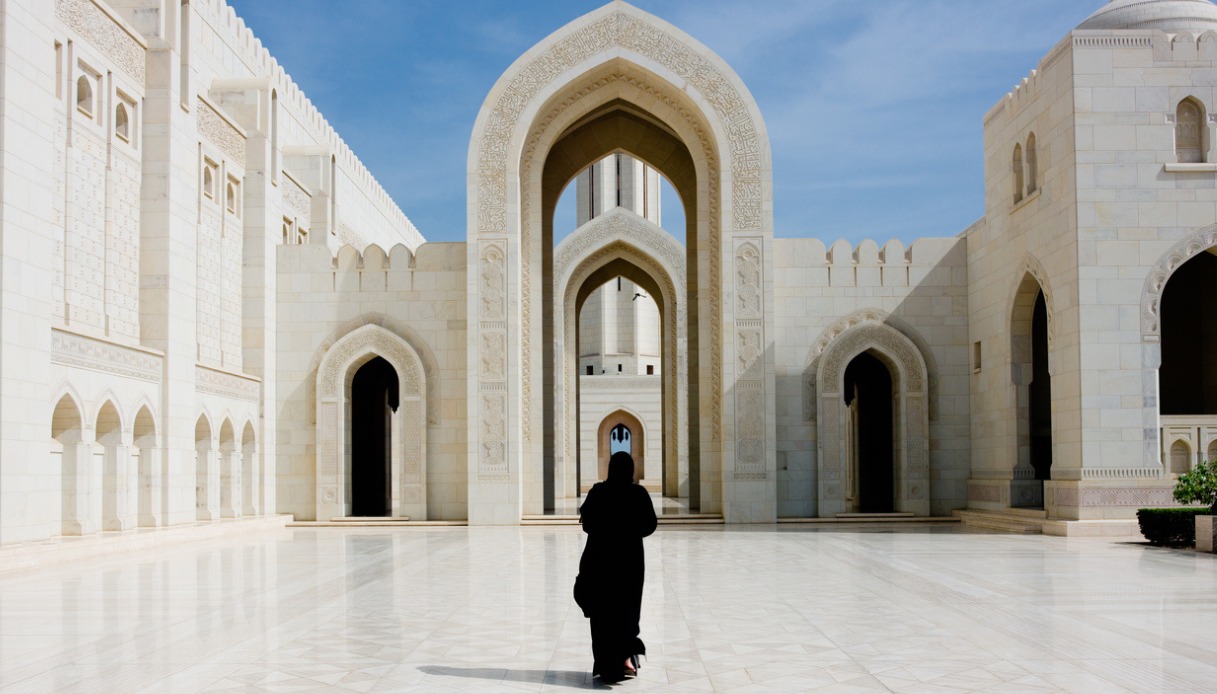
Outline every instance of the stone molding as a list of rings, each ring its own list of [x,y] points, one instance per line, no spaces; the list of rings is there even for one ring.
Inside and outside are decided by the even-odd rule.
[[[1161,302],[1164,289],[1173,273],[1187,261],[1217,244],[1217,225],[1211,225],[1195,232],[1175,244],[1151,269],[1146,279],[1141,298],[1141,328],[1143,340],[1151,342],[1160,342],[1161,320]]]
[[[51,361],[62,365],[82,368],[155,383],[161,382],[163,371],[163,355],[158,352],[119,344],[105,340],[53,328]]]
[[[127,28],[123,22],[93,0],[56,0],[56,16],[74,31],[107,56],[143,89],[146,82],[146,44],[136,33]]]
[[[1171,487],[1131,487],[1127,488],[1055,488],[1052,506],[1084,508],[1109,507],[1169,507],[1179,505],[1174,501]]]
[[[1055,313],[1052,289],[1048,279],[1048,274],[1039,259],[1030,254],[1026,254],[1023,265],[1024,275],[1018,276],[1010,310],[1007,315],[1013,315],[1013,306],[1018,300],[1018,292],[1017,287],[1022,281],[1022,277],[1029,274],[1035,279],[1044,295],[1045,302],[1047,329],[1047,340],[1050,347],[1055,341]]]
[[[200,392],[253,402],[259,402],[261,395],[261,382],[258,378],[243,374],[236,374],[200,364],[196,364],[195,370],[196,390]]]

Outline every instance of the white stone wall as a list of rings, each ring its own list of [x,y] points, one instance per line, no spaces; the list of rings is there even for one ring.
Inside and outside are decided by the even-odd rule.
[[[429,519],[467,519],[465,367],[467,346],[464,244],[423,244],[414,256],[404,245],[393,248],[387,256],[374,245],[361,254],[345,246],[334,259],[324,246],[283,246],[278,249],[277,339],[280,346],[276,379],[283,386],[273,409],[277,412],[279,510],[307,520],[316,517],[317,428],[315,391],[318,366],[330,346],[358,327],[373,322],[407,341],[423,360],[427,378],[426,502]]]
[[[896,239],[881,248],[868,239],[854,248],[840,240],[827,249],[816,239],[775,239],[775,310],[777,383],[778,509],[779,517],[807,517],[819,515],[818,496],[816,403],[821,385],[814,382],[819,359],[837,336],[857,324],[876,321],[896,330],[916,345],[929,371],[930,511],[938,516],[965,505],[970,451],[967,331],[968,327],[968,275],[963,238],[921,238],[907,249]]]
[[[602,376],[580,376],[579,424],[580,430],[580,490],[586,490],[600,479],[598,468],[600,442],[598,435],[601,423],[614,412],[624,409],[641,423],[644,430],[641,438],[644,456],[644,474],[639,483],[658,493],[662,487],[663,420],[661,385],[659,376],[616,375],[610,374]],[[638,460],[639,432],[634,431],[634,458]]]

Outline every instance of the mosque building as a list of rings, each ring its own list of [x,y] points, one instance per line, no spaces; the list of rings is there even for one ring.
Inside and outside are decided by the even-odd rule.
[[[763,116],[739,75],[693,36],[621,0],[610,1],[544,38],[506,69],[485,98],[470,137],[466,243],[428,243],[296,84],[223,0],[9,0],[4,4],[0,90],[0,545],[119,530],[222,525],[221,519],[324,521],[368,517],[510,525],[573,508],[616,449],[638,458],[638,478],[660,501],[731,524],[864,514],[962,518],[972,524],[1064,534],[1126,534],[1138,507],[1170,505],[1174,477],[1217,455],[1217,175],[1217,7],[1207,0],[1112,0],[1062,37],[1019,84],[984,113],[985,214],[965,230],[912,243],[774,238],[772,156]],[[576,229],[555,229],[555,206],[568,184],[576,187]],[[660,176],[676,190],[684,217],[669,229],[660,215]]]

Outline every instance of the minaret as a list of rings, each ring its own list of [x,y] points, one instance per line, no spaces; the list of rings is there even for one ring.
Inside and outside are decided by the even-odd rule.
[[[619,277],[596,289],[585,301],[580,316],[580,375],[658,375],[660,371],[660,324],[657,303],[648,293],[627,279]],[[622,153],[615,153],[584,169],[576,178],[577,190],[576,220],[579,227],[616,206],[623,207],[658,225],[660,221],[660,189],[658,172],[647,164]]]

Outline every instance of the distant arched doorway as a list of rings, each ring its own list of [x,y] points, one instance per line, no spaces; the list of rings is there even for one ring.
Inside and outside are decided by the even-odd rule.
[[[642,423],[637,417],[625,410],[618,410],[606,416],[601,422],[597,434],[597,448],[598,452],[597,479],[602,480],[606,479],[609,459],[615,450],[627,450],[634,459],[634,478],[636,482],[645,478],[646,448],[646,435]]]
[[[351,499],[353,516],[388,516],[391,512],[391,455],[395,436],[400,437],[401,432],[394,432],[393,414],[398,408],[398,381],[393,367],[381,357],[375,357],[362,366],[355,374],[351,387]]]
[[[849,410],[846,422],[849,463],[847,470],[846,498],[849,512],[874,513],[890,513],[895,511],[893,409],[896,395],[893,391],[893,379],[886,366],[879,359],[864,351],[851,361],[845,371],[844,401]]]

